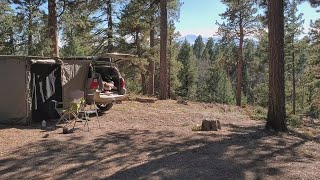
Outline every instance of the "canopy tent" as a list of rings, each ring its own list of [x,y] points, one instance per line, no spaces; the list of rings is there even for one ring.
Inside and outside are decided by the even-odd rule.
[[[80,90],[85,91],[86,83],[89,67],[91,60],[89,59],[83,59],[79,60],[75,59],[69,60],[53,59],[41,57],[9,56],[0,56],[0,108],[0,123],[19,124],[27,124],[33,121],[40,121],[44,119],[48,119],[55,118],[56,114],[51,103],[52,100],[65,101],[71,99],[69,91]]]

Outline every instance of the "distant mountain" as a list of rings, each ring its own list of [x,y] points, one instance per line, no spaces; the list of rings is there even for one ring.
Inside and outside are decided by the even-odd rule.
[[[183,42],[186,38],[187,42],[188,42],[193,45],[195,41],[198,36],[199,35],[190,34],[185,36],[184,36],[177,38],[178,39],[175,41],[179,42]],[[206,43],[208,41],[209,37],[203,37],[202,35],[203,42]],[[216,37],[213,37],[214,41],[217,41],[221,38]]]

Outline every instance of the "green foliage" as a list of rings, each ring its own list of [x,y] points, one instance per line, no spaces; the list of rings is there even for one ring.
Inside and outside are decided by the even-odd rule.
[[[221,14],[223,22],[219,23],[219,33],[223,39],[215,43],[212,37],[204,44],[202,37],[198,36],[193,46],[185,42],[181,44],[174,42],[178,35],[175,31],[174,21],[179,18],[181,4],[179,0],[168,0],[168,20],[169,24],[168,59],[170,71],[170,91],[171,97],[181,96],[187,99],[209,102],[213,102],[233,104],[235,100],[234,94],[236,82],[236,72],[237,62],[240,58],[239,54],[240,16],[242,20],[244,32],[243,57],[244,61],[242,102],[260,106],[254,108],[252,115],[255,119],[265,119],[268,102],[269,87],[268,62],[268,33],[262,29],[258,30],[261,24],[265,24],[266,20],[258,16],[258,9],[251,0],[241,0],[237,1],[221,0],[227,7],[226,12]],[[86,1],[66,1],[65,7],[62,1],[58,1],[58,14],[63,13],[58,19],[61,55],[66,56],[78,56],[99,55],[105,53],[110,41],[114,46],[114,51],[135,54],[140,57],[134,61],[118,65],[126,81],[128,92],[142,93],[142,78],[150,76],[149,62],[155,61],[155,91],[157,95],[159,87],[159,25],[160,17],[158,1],[138,0],[115,0],[111,1],[93,0]],[[303,18],[297,11],[297,0],[287,0],[285,15],[286,88],[286,102],[287,112],[292,113],[292,83],[296,82],[296,95],[297,113],[304,113],[309,111],[317,116],[320,116],[320,31],[320,19],[312,22],[310,32],[307,37],[301,38]],[[38,1],[20,0],[12,1],[2,0],[0,4],[0,54],[50,56],[50,41],[48,30],[48,13],[45,9],[47,1],[43,0]],[[108,24],[108,3],[112,4],[113,29],[109,31]],[[299,117],[288,117],[288,123],[299,126]],[[150,32],[154,27],[154,47],[150,48]],[[297,75],[293,78],[293,69]],[[108,37],[111,31],[112,37]],[[254,41],[251,35],[255,35]]]
[[[258,9],[255,6],[255,2],[251,0],[242,0],[234,1],[226,0],[222,0],[222,3],[226,5],[228,7],[224,13],[220,14],[221,17],[224,21],[221,23],[216,22],[216,24],[220,26],[219,27],[218,33],[222,36],[230,40],[234,40],[235,38],[239,38],[240,34],[240,29],[242,28],[246,29],[244,33],[244,35],[251,35],[255,33],[259,26],[258,18],[257,17],[257,13]]]
[[[193,52],[197,59],[199,60],[201,58],[205,45],[204,43],[201,35],[199,35],[196,39],[194,44],[193,47]]]
[[[47,28],[47,17],[44,11],[40,10],[40,6],[46,2],[43,0],[36,1],[22,0],[17,1],[12,1],[10,5],[8,0],[0,4],[0,8],[4,15],[5,15],[3,24],[1,21],[2,27],[0,31],[0,41],[4,40],[6,48],[0,53],[15,55],[46,55],[47,49],[49,48]],[[4,34],[1,33],[3,30]],[[2,12],[0,13],[2,16]]]
[[[266,31],[261,30],[258,37],[259,41],[259,45],[258,43],[257,46],[253,46],[248,44],[246,46],[250,47],[254,49],[250,50],[246,48],[248,47],[245,48],[245,53],[248,59],[248,61],[246,58],[246,65],[247,75],[246,79],[249,83],[250,84],[250,88],[248,91],[248,95],[249,103],[257,104],[258,105],[263,107],[267,107],[268,103],[268,99],[269,91],[268,84],[269,80],[268,71],[268,35]]]
[[[181,70],[178,75],[179,79],[180,79],[181,85],[178,89],[178,95],[183,97],[187,97],[189,99],[195,99],[196,91],[197,70],[196,68],[195,57],[193,54],[190,44],[186,40],[181,46],[180,50],[178,54],[177,59],[180,63],[181,61],[182,66]]]
[[[181,62],[177,60],[177,58],[179,51],[179,44],[174,42],[173,42],[170,47],[170,59],[169,63],[170,67],[170,87],[171,93],[170,91],[171,97],[176,97],[180,86],[181,86],[181,83],[179,77],[179,73],[183,67]]]
[[[204,51],[202,55],[202,59],[205,60],[205,58],[211,61],[215,60],[213,59],[214,57],[214,41],[212,37],[210,37],[207,42],[205,46],[205,47]]]
[[[301,116],[295,115],[290,115],[287,117],[287,121],[290,126],[296,127],[300,127],[302,124],[302,120]]]
[[[202,96],[201,95],[201,100],[207,102],[213,102],[229,104],[234,104],[235,100],[235,98],[232,86],[231,81],[227,74],[222,68],[218,67],[214,67],[210,69],[209,68],[208,77],[208,78],[205,83],[206,84],[200,92],[201,92]]]
[[[80,3],[75,6],[70,6],[65,10],[63,15],[61,19],[62,21],[62,27],[63,31],[62,36],[63,43],[62,52],[63,56],[87,56],[91,54],[93,50],[94,44],[97,44],[91,39],[95,39],[91,33],[95,27],[95,23],[91,17],[92,13],[88,4],[84,3]],[[78,10],[81,9],[81,11]]]
[[[0,25],[1,23],[0,30],[0,54],[14,54],[14,27],[16,26],[15,22],[14,13],[13,9],[11,8],[8,2],[9,1],[3,1],[0,5]]]
[[[267,109],[260,106],[256,106],[254,107],[253,108],[253,112],[251,112],[250,117],[251,119],[258,120],[266,120],[267,116]]]

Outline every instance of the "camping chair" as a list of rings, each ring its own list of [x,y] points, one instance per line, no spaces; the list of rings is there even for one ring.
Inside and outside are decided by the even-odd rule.
[[[53,101],[55,104],[55,109],[60,116],[60,118],[56,124],[57,126],[61,121],[65,121],[69,124],[72,117],[70,116],[73,116],[73,119],[74,123],[73,128],[75,127],[76,121],[77,123],[79,113],[85,101],[84,100],[84,94],[82,91],[76,90],[77,91],[72,91],[70,94],[70,96],[73,100],[69,102],[58,102],[54,100]],[[68,119],[67,117],[68,115]]]
[[[88,121],[89,121],[90,114],[95,114],[97,118],[99,126],[100,129],[100,123],[98,115],[98,108],[94,103],[88,106],[86,106],[86,104],[84,96],[84,92],[79,90],[75,90],[70,93],[70,97],[75,100],[72,101],[71,108],[76,112],[77,116],[82,114],[82,118],[81,116],[82,121],[84,121],[84,126],[88,125],[87,126],[89,132],[89,125]],[[75,127],[75,124],[78,119],[76,119],[74,125]]]
[[[88,125],[87,126],[89,132],[89,126],[88,122],[90,118],[90,114],[95,114],[98,122],[99,127],[100,129],[100,122],[98,112],[98,108],[94,102],[91,104],[86,106],[82,106],[82,108],[79,113],[82,114],[82,118],[81,119],[85,121],[84,124],[84,126]]]
[[[62,121],[69,123],[72,117],[73,118],[78,119],[77,112],[73,109],[77,106],[69,102],[58,102],[54,100],[51,101],[55,104],[55,109],[58,114],[59,114],[60,118],[56,124],[56,126]]]

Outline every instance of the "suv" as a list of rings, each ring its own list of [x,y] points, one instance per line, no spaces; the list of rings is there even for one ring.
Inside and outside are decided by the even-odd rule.
[[[126,90],[125,85],[125,80],[121,75],[116,65],[119,62],[132,59],[135,56],[127,54],[109,53],[106,56],[94,58],[90,67],[88,75],[87,93],[86,97],[86,101],[90,104],[94,102],[98,107],[100,111],[108,111],[112,107],[114,102],[121,101],[125,99]],[[108,87],[106,90],[106,86]]]

